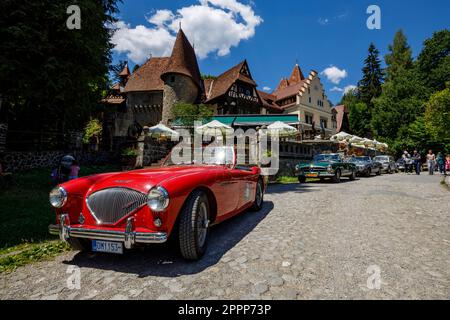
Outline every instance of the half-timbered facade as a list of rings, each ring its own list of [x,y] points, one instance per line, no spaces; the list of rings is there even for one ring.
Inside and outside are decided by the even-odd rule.
[[[204,79],[205,96],[204,103],[213,106],[217,115],[236,115],[278,113],[281,109],[270,104],[265,104],[258,91],[256,82],[253,79],[247,61],[243,61],[237,65],[222,74],[216,78]]]

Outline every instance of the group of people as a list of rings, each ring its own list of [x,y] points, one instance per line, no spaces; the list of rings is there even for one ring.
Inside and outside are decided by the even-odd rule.
[[[428,171],[430,175],[434,175],[436,168],[438,169],[441,174],[446,175],[446,171],[450,171],[450,155],[444,156],[444,154],[440,152],[436,156],[431,149],[426,156],[426,160]],[[414,150],[413,154],[411,156],[408,151],[404,151],[402,158],[405,166],[405,173],[413,173],[413,169],[417,175],[420,175],[422,168],[422,157],[418,151]]]

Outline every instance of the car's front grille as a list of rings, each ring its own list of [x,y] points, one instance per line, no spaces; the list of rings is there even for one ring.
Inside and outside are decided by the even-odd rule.
[[[146,195],[140,192],[126,188],[108,188],[96,192],[90,195],[86,200],[87,206],[91,213],[99,224],[114,224],[137,209],[141,206],[146,203],[147,199]]]
[[[305,168],[303,171],[306,173],[323,172],[328,171],[326,170],[328,169],[319,167],[315,167],[313,168]]]

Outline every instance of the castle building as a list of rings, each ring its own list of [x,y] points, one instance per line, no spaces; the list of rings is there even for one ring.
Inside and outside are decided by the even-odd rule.
[[[317,72],[312,70],[306,78],[299,65],[296,64],[289,79],[283,78],[276,89],[271,95],[265,95],[266,103],[274,104],[281,108],[284,114],[297,115],[300,120],[304,138],[312,138],[315,134],[320,133],[324,136],[329,136],[335,134],[337,129],[336,118],[336,113],[333,112],[332,105],[326,96],[325,91]]]
[[[178,102],[209,105],[216,116],[229,120],[235,116],[249,117],[239,122],[255,127],[268,124],[283,118],[285,123],[298,125],[300,122],[304,139],[320,133],[324,136],[335,134],[337,127],[336,121],[338,110],[333,112],[317,72],[312,70],[306,78],[298,65],[295,66],[289,79],[283,78],[275,91],[270,94],[257,90],[257,82],[253,79],[247,60],[243,61],[216,77],[211,76],[202,78],[195,52],[181,28],[177,35],[170,57],[152,57],[131,74],[127,65],[119,74],[120,81],[112,87],[103,101],[107,105],[104,120],[104,139],[109,140],[111,149],[118,137],[134,137],[146,126],[152,126],[161,122],[170,126],[176,122],[173,113],[173,108]]]
[[[256,89],[257,85],[252,77],[247,61],[242,62],[217,77],[202,79],[194,49],[184,33],[181,29],[178,34],[170,57],[152,57],[131,74],[127,65],[120,74],[121,81],[113,86],[107,96],[103,101],[109,107],[113,107],[107,122],[110,128],[106,130],[112,137],[129,135],[130,130],[135,132],[135,128],[155,125],[161,122],[170,126],[175,120],[173,116],[173,106],[180,102],[197,104],[202,103],[210,106],[216,115],[235,114],[258,114],[281,113],[282,109],[261,98],[262,93]]]

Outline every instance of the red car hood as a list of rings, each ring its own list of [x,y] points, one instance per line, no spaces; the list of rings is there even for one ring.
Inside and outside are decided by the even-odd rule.
[[[146,193],[150,191],[150,189],[166,180],[172,179],[178,177],[196,174],[204,174],[205,170],[218,168],[214,166],[175,166],[171,167],[164,167],[160,168],[139,170],[114,174],[98,181],[90,187],[88,194],[107,188],[116,187],[124,187],[140,191],[141,192]]]

